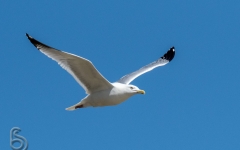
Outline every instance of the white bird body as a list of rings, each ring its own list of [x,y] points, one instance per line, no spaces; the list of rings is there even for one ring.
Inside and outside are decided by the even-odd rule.
[[[32,44],[43,53],[57,62],[63,68],[72,75],[75,80],[83,87],[88,95],[78,103],[66,109],[67,110],[74,110],[79,108],[83,108],[91,106],[93,107],[106,106],[116,105],[122,103],[130,97],[136,94],[145,94],[145,91],[141,90],[136,86],[132,85],[129,85],[129,83],[139,76],[157,67],[165,65],[170,62],[173,58],[175,54],[174,46],[170,50],[157,60],[145,66],[134,72],[124,76],[119,80],[117,82],[111,83],[101,75],[92,63],[92,62],[82,57],[72,54],[58,50],[42,43],[36,40],[27,34],[26,35]]]
[[[138,93],[142,94],[146,94],[145,93],[143,90],[139,90],[136,86],[123,84],[115,82],[116,83],[112,83],[113,87],[105,90],[96,92],[91,94],[87,96],[79,102],[79,103],[68,108],[66,109],[69,110],[74,110],[76,106],[88,107],[90,106],[94,107],[105,106],[110,106],[119,104],[123,102],[132,96]],[[134,87],[135,91],[133,91],[128,87]]]

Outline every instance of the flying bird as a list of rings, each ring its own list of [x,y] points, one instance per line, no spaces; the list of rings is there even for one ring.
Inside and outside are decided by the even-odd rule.
[[[161,57],[155,61],[143,67],[136,71],[124,76],[114,83],[110,83],[107,79],[103,77],[99,71],[95,68],[91,61],[84,58],[67,52],[61,51],[40,42],[32,37],[26,33],[27,37],[34,46],[40,51],[55,61],[64,69],[73,76],[74,79],[83,87],[86,92],[87,96],[78,103],[70,107],[66,108],[66,110],[75,110],[79,108],[83,108],[92,106],[93,107],[106,106],[110,106],[119,104],[123,102],[132,96],[136,94],[145,94],[145,90],[141,90],[136,86],[130,84],[134,79],[143,74],[157,67],[166,65],[174,58],[175,52],[174,46],[172,47]]]

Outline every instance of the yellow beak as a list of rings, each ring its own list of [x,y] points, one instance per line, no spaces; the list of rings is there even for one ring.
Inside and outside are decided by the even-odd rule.
[[[138,90],[137,93],[144,94],[145,94],[145,91],[143,90]]]

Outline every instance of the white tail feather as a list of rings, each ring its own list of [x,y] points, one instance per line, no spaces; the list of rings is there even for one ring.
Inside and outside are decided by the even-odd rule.
[[[71,111],[75,110],[75,105],[67,108],[66,109],[66,110]]]
[[[81,100],[80,102],[74,105],[67,108],[66,109],[66,110],[71,111],[76,110],[76,106],[81,106],[82,105],[81,109],[83,106],[84,108],[83,103]]]

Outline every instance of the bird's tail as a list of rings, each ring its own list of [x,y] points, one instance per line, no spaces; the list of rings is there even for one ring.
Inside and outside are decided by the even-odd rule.
[[[84,108],[85,107],[83,103],[82,105],[82,101],[70,107],[66,108],[66,110],[72,111],[77,109],[80,108]]]

